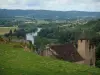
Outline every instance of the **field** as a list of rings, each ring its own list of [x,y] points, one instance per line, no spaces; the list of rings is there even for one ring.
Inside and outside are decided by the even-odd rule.
[[[0,75],[100,75],[100,69],[92,67],[89,67],[85,65],[80,65],[72,63],[56,60],[46,57],[42,57],[37,55],[34,53],[29,52],[25,52],[22,48],[15,48],[12,46],[16,43],[11,43],[9,44],[0,44]]]
[[[4,34],[9,32],[10,30],[14,31],[14,30],[18,28],[16,27],[0,27],[0,35],[4,35]]]

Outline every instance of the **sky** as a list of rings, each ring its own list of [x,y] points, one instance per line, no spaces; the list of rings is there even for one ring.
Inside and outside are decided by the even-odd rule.
[[[24,9],[22,10],[27,9],[42,10],[49,10],[64,11],[96,11],[100,12],[100,0],[0,0],[0,8],[3,9]]]

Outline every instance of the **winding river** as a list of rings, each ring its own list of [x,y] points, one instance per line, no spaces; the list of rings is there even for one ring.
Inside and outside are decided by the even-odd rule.
[[[31,43],[34,44],[34,39],[38,34],[41,30],[43,28],[37,28],[37,31],[35,32],[30,33],[26,34],[26,40],[33,42]]]

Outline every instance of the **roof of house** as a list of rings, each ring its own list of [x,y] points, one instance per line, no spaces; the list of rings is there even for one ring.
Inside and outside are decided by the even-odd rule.
[[[56,57],[63,60],[75,62],[84,60],[77,51],[77,50],[74,46],[73,44],[65,44],[63,45],[54,45],[50,46],[51,49],[55,51],[58,55],[55,55]]]

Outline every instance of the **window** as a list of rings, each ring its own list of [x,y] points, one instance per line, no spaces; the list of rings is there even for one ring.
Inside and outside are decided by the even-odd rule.
[[[89,52],[91,52],[91,49],[89,49]]]
[[[91,58],[90,62],[90,66],[93,66],[93,63]]]

